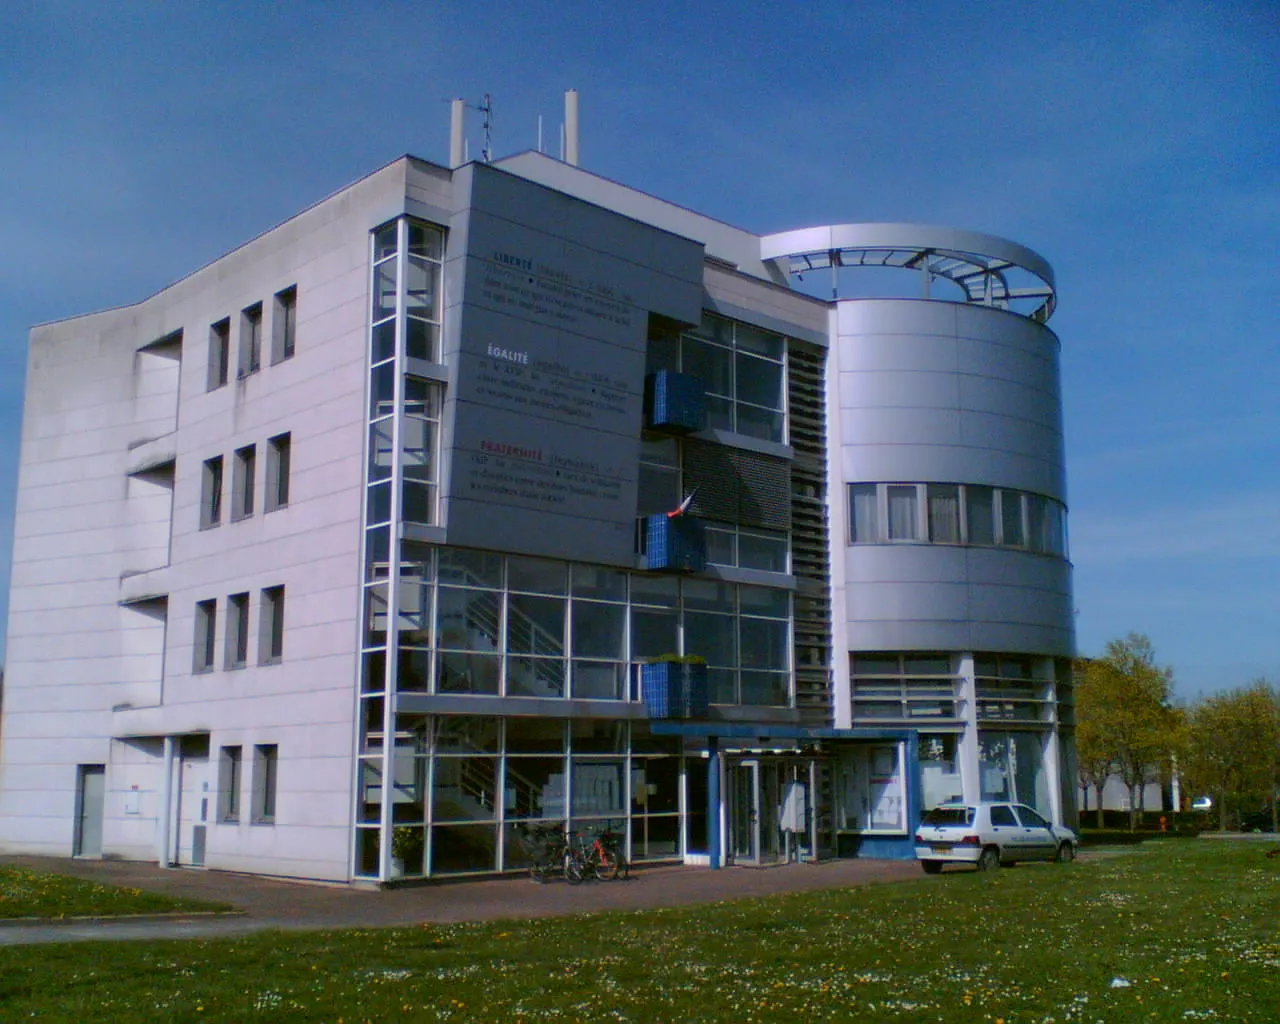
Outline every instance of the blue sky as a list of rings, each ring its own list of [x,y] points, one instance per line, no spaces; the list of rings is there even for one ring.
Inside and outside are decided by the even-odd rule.
[[[721,2],[622,4],[431,0],[423,3],[14,3],[0,9],[0,563],[7,565],[27,331],[31,324],[138,300],[403,152],[445,162],[449,97],[493,96],[497,156],[535,146],[539,113],[555,139],[565,87],[582,93],[582,163],[587,169],[758,232],[834,222],[899,220],[956,225],[1011,237],[1043,254],[1057,269],[1060,303],[1052,324],[1063,342],[1071,538],[1082,654],[1132,630],[1148,633],[1185,697],[1266,676],[1280,682],[1280,428],[1280,8],[1273,2],[1163,3]],[[479,116],[468,127],[471,155],[480,153]]]

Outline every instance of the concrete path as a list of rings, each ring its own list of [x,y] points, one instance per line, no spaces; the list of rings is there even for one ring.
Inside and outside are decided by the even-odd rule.
[[[280,880],[210,870],[164,869],[145,863],[0,856],[0,864],[73,876],[121,887],[135,887],[163,894],[230,904],[241,913],[234,916],[192,916],[20,924],[0,922],[0,946],[52,942],[233,936],[268,929],[327,929],[541,917],[614,910],[633,910],[742,899],[779,893],[843,887],[919,878],[921,869],[912,861],[838,860],[815,864],[712,870],[697,867],[669,866],[642,868],[625,881],[587,882],[575,887],[561,881],[538,885],[523,876],[436,884],[381,890]]]

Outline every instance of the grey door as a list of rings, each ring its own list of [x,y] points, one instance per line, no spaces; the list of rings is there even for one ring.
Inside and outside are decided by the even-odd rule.
[[[177,843],[174,858],[174,864],[196,867],[204,866],[208,824],[212,811],[211,770],[209,764],[209,747],[207,735],[183,737],[178,769],[175,817],[177,825]]]
[[[77,818],[73,848],[75,857],[99,857],[102,853],[102,831],[105,789],[105,765],[79,765],[77,788]]]

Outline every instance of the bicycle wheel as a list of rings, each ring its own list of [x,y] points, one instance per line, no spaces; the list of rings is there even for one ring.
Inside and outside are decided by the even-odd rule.
[[[600,880],[611,881],[619,877],[623,862],[622,854],[612,851],[602,850],[593,853],[590,864],[596,878]]]
[[[569,884],[576,885],[581,883],[585,877],[585,865],[579,856],[570,852],[565,855],[563,872],[566,880]]]

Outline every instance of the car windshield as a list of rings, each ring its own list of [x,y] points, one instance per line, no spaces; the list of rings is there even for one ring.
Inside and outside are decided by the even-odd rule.
[[[973,808],[964,806],[958,807],[953,806],[949,807],[937,807],[927,812],[922,820],[922,824],[933,826],[944,826],[953,825],[966,826],[972,823],[973,817]]]

